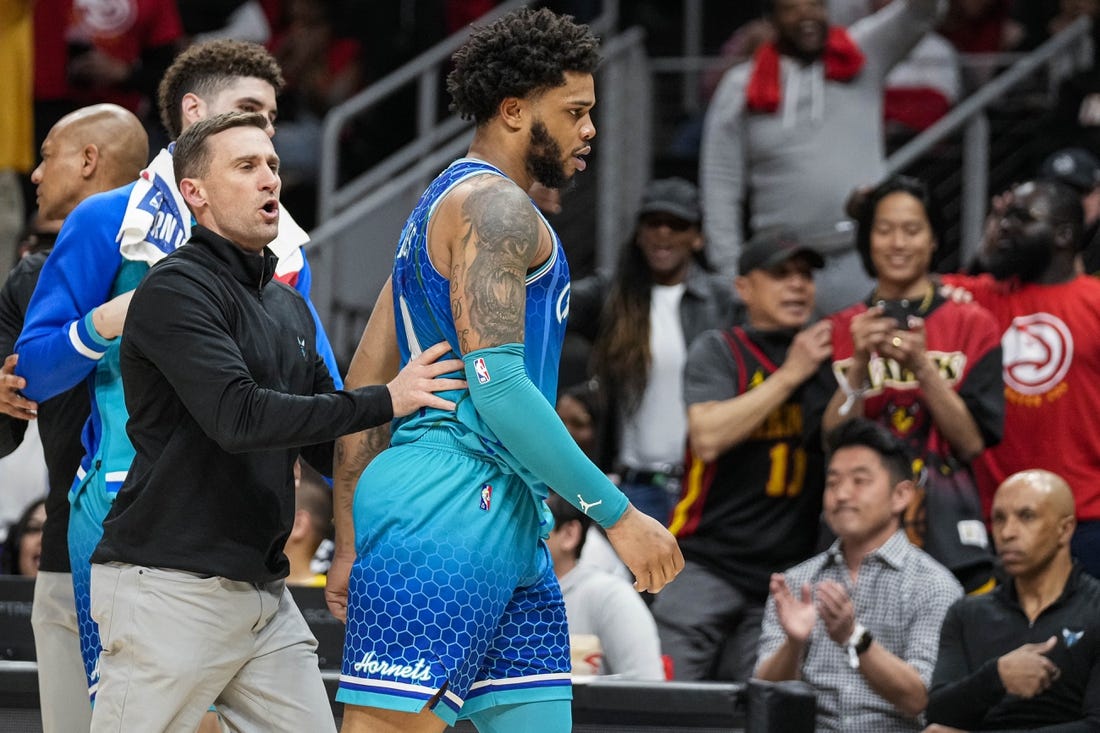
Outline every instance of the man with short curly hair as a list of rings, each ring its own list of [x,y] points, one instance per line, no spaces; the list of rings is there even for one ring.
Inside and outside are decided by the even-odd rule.
[[[262,46],[238,41],[219,41],[194,45],[178,57],[166,72],[158,87],[157,98],[161,121],[172,140],[176,140],[190,123],[184,110],[184,100],[189,95],[193,95],[198,102],[209,105],[220,94],[235,85],[239,79],[255,79],[266,83],[277,96],[282,91],[285,81],[278,63]],[[241,104],[245,111],[263,111],[263,94],[259,94],[252,104]],[[270,111],[271,122],[274,122],[274,110]]]
[[[445,340],[464,362],[469,388],[447,396],[459,405],[455,414],[429,408],[393,424],[391,447],[379,453],[387,434],[349,436],[338,444],[335,476],[336,548],[326,590],[332,612],[348,621],[338,701],[345,702],[344,731],[437,733],[462,716],[484,733],[519,731],[562,733],[571,729],[570,663],[564,605],[545,539],[552,524],[545,500],[550,488],[607,529],[609,540],[635,576],[638,590],[659,591],[684,565],[674,539],[660,523],[634,508],[574,443],[552,407],[571,288],[562,243],[526,193],[536,181],[550,187],[563,187],[584,165],[595,130],[590,114],[595,101],[593,74],[599,60],[596,41],[586,27],[546,10],[524,9],[476,30],[456,54],[448,85],[457,112],[478,124],[467,156],[452,163],[425,191],[401,234],[391,280],[383,289],[348,374],[348,386],[374,382],[416,356],[426,345]]]

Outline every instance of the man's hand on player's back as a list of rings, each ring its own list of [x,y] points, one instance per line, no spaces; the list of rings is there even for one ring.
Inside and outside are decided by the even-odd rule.
[[[396,377],[386,385],[390,393],[395,417],[405,416],[423,407],[430,407],[442,410],[455,410],[455,402],[435,396],[436,392],[462,389],[466,388],[466,380],[459,378],[444,378],[443,375],[450,373],[463,373],[464,365],[460,359],[437,360],[452,351],[450,345],[445,341],[436,344],[409,361]]]

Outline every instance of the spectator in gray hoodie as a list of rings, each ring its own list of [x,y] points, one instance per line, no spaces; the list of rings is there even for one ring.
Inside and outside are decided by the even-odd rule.
[[[733,68],[722,78],[706,114],[700,161],[700,180],[709,257],[724,272],[733,276],[747,228],[749,232],[784,224],[826,256],[826,268],[819,274],[818,305],[822,312],[833,312],[865,296],[872,286],[854,249],[854,227],[844,214],[844,201],[854,188],[874,184],[884,175],[883,90],[887,74],[935,24],[939,0],[897,0],[846,29],[830,25],[825,0],[769,0],[765,15],[776,31],[776,42],[764,44],[751,61]]]

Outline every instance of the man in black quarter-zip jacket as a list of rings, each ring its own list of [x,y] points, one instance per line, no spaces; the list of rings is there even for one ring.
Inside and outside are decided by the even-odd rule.
[[[315,468],[330,473],[334,437],[381,424],[425,406],[454,409],[433,392],[466,386],[461,380],[434,377],[462,369],[461,361],[434,362],[447,347],[428,349],[389,384],[338,392],[314,345],[314,325],[306,303],[293,289],[272,279],[277,258],[265,246],[278,233],[279,164],[260,114],[231,113],[196,122],[179,137],[173,156],[178,187],[198,223],[189,242],[152,268],[132,297],[120,359],[129,418],[127,430],[136,452],[131,470],[104,523],[104,536],[93,555],[91,612],[101,632],[100,678],[91,730],[192,730],[212,703],[232,729],[250,731],[330,731],[336,729],[315,657],[316,642],[285,587],[289,564],[282,550],[294,519],[293,464],[299,453]]]
[[[998,487],[992,506],[992,535],[1009,580],[987,595],[966,597],[954,604],[945,617],[927,711],[928,733],[947,733],[960,730],[1020,730],[1074,733],[1100,730],[1100,583],[1072,561],[1069,542],[1076,525],[1072,490],[1060,476],[1037,469],[1012,474]]]

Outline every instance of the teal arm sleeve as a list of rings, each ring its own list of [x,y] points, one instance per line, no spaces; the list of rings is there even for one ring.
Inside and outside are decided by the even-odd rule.
[[[618,521],[628,506],[628,499],[579,448],[551,406],[528,377],[524,362],[524,345],[513,343],[474,351],[464,356],[465,370],[472,401],[479,415],[513,456],[548,486],[603,527],[607,528]]]

